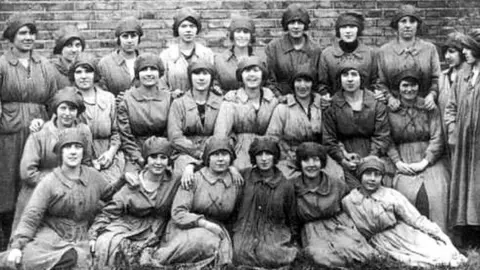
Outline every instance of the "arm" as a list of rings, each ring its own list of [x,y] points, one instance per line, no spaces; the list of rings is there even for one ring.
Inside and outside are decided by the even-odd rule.
[[[143,161],[142,155],[139,146],[136,144],[134,135],[132,133],[130,125],[130,121],[128,113],[128,106],[124,98],[120,103],[118,107],[117,116],[117,121],[121,138],[122,143],[122,147],[130,158],[135,162]]]
[[[117,111],[115,103],[115,100],[112,95],[112,99],[110,100],[111,108],[110,115],[111,123],[111,127],[110,144],[109,151],[110,151],[115,155],[119,149],[121,145],[121,141],[119,128],[117,120]]]
[[[203,215],[196,214],[191,212],[193,205],[193,201],[196,189],[196,181],[194,181],[192,186],[187,190],[182,187],[179,187],[174,199],[172,206],[172,221],[178,226],[183,229],[199,227],[199,220],[203,219]],[[196,173],[198,176],[199,172]]]
[[[301,235],[300,237],[301,224],[300,220],[297,214],[297,205],[296,201],[295,190],[293,182],[288,182],[287,185],[284,204],[284,209],[287,219],[286,219],[291,231],[293,244],[301,245]]]
[[[435,101],[438,99],[439,93],[439,79],[441,71],[440,62],[439,58],[438,53],[434,45],[432,44],[430,59],[431,71],[431,84],[429,90],[428,88],[428,93],[432,95]]]
[[[231,134],[234,123],[235,117],[236,112],[234,103],[233,102],[223,101],[220,107],[214,130],[214,136],[220,136],[227,137]]]
[[[265,48],[266,61],[267,65],[267,69],[270,76],[267,80],[266,87],[270,88],[275,95],[276,97],[281,96],[281,92],[278,85],[277,84],[277,80],[275,72],[277,70],[276,65],[276,59],[277,57],[272,42],[270,42]]]
[[[390,143],[390,126],[388,121],[387,116],[386,108],[384,104],[380,102],[376,102],[375,113],[375,122],[374,133],[371,139],[371,145],[370,154],[379,156],[385,154],[387,150]]]
[[[443,153],[444,141],[442,133],[442,129],[440,113],[438,108],[436,108],[432,111],[429,111],[429,121],[430,137],[429,144],[425,152],[425,158],[428,162],[429,165],[433,165],[440,157]]]
[[[333,107],[331,107],[326,110],[324,115],[323,130],[323,142],[327,149],[329,155],[338,162],[340,163],[345,157],[337,137],[338,132],[336,126],[335,115],[335,111]]]
[[[329,77],[328,68],[328,63],[326,58],[325,53],[322,53],[320,58],[320,62],[318,68],[318,76],[319,88],[319,92],[321,95],[325,95],[328,93],[332,93],[332,89],[331,89],[333,84]]]
[[[39,169],[42,157],[41,143],[37,132],[33,134],[30,134],[25,144],[23,154],[20,163],[20,176],[24,183],[29,186],[32,187],[36,186],[51,170],[45,171],[41,171]]]
[[[459,89],[459,83],[458,78],[457,78],[452,87],[451,91],[449,95],[448,101],[445,108],[444,120],[445,124],[447,130],[445,132],[447,133],[448,143],[450,145],[452,145],[456,143],[453,135],[456,125],[456,119],[458,110],[457,109]]]
[[[185,124],[186,120],[186,113],[181,103],[181,99],[176,99],[172,104],[170,108],[168,119],[168,138],[178,150],[191,156],[200,160],[202,152],[197,150],[193,142],[186,137],[183,133],[183,128]]]
[[[103,208],[101,213],[96,216],[94,221],[89,230],[89,240],[95,240],[104,232],[106,227],[114,220],[118,219],[122,216],[127,212],[127,208],[128,206],[124,204],[122,200],[118,196],[114,196],[116,197],[111,201]]]
[[[265,134],[266,135],[277,137],[280,140],[283,136],[285,123],[287,108],[281,104],[277,106],[276,107],[272,114],[269,125]]]

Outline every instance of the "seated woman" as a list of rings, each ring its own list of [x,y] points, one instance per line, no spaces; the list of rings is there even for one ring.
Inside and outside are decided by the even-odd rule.
[[[429,267],[440,265],[449,265],[454,267],[466,262],[467,260],[452,244],[450,240],[437,225],[421,215],[411,203],[400,193],[393,189],[380,186],[385,174],[385,163],[376,156],[368,156],[359,164],[357,172],[362,184],[359,188],[353,190],[342,201],[343,208],[353,220],[357,228],[379,252],[392,257],[410,266]]]
[[[264,135],[268,127],[273,112],[278,102],[275,96],[271,90],[262,86],[268,77],[266,68],[260,58],[256,57],[248,57],[241,62],[236,72],[237,76],[237,80],[242,82],[243,87],[237,90],[228,92],[224,97],[224,100],[220,107],[219,115],[222,116],[217,119],[214,132],[216,136],[231,136],[235,142],[235,150],[237,157],[234,165],[240,170],[251,166],[250,159],[248,152],[251,142],[258,136]]]
[[[137,175],[130,174],[125,177],[135,177],[138,185],[132,186],[124,186],[103,209],[101,214],[97,216],[94,223],[90,229],[90,242],[96,252],[97,266],[101,269],[111,269],[111,267],[125,267],[130,268],[137,260],[142,248],[156,243],[157,238],[163,235],[167,224],[170,219],[171,208],[174,196],[180,183],[172,174],[168,168],[172,151],[170,143],[164,138],[151,137],[143,144],[143,156],[146,161],[145,167]]]
[[[195,173],[193,184],[187,189],[180,187],[175,197],[172,207],[172,218],[168,224],[166,231],[158,248],[146,248],[142,253],[140,261],[141,265],[149,267],[159,267],[166,266],[178,269],[202,269],[209,264],[216,269],[231,263],[232,259],[232,243],[225,226],[231,218],[238,201],[241,190],[239,186],[234,184],[228,168],[235,158],[235,151],[227,138],[211,137],[206,143],[203,159],[206,166]]]
[[[302,245],[308,257],[318,264],[327,267],[344,267],[351,264],[364,261],[374,256],[378,255],[375,249],[368,244],[366,240],[358,231],[350,218],[342,211],[341,200],[347,193],[347,187],[343,180],[337,175],[330,175],[321,171],[327,162],[326,150],[320,144],[309,142],[301,144],[297,149],[296,161],[303,174],[294,180],[296,193],[297,211],[300,220],[303,224],[301,232]]]
[[[249,156],[254,167],[243,170],[242,174],[245,184],[233,230],[234,255],[233,259],[234,265],[249,268],[279,268],[288,267],[294,260],[298,252],[298,226],[293,182],[287,180],[280,170],[275,168],[280,156],[280,150],[278,144],[273,139],[265,137],[259,137],[254,140],[249,149]]]
[[[396,167],[396,173],[393,180],[393,187],[405,196],[417,208],[420,213],[435,222],[445,232],[447,228],[448,192],[449,172],[441,158],[444,148],[444,140],[442,134],[441,116],[438,108],[427,110],[424,99],[418,96],[420,85],[420,77],[418,71],[410,69],[404,71],[397,75],[396,82],[401,103],[398,110],[389,112],[388,116],[390,124],[393,143],[389,148],[388,154]]]
[[[19,224],[12,238],[10,250],[0,254],[0,267],[9,267],[15,269],[20,265],[22,269],[30,270],[45,269],[87,269],[91,260],[89,256],[88,237],[87,231],[96,214],[99,202],[109,190],[108,182],[93,168],[81,165],[87,146],[87,139],[81,131],[75,128],[70,128],[60,132],[58,140],[53,149],[62,164],[44,177],[44,178],[37,186],[23,214]]]
[[[141,148],[145,140],[151,136],[167,137],[167,119],[171,101],[170,92],[159,89],[159,81],[164,71],[163,64],[159,57],[151,53],[145,53],[138,56],[135,61],[135,79],[138,80],[138,86],[132,88],[125,92],[124,97],[117,107],[117,117],[122,144],[121,149],[124,151],[126,160],[125,171],[130,172],[139,171],[143,166],[145,162],[141,152]]]

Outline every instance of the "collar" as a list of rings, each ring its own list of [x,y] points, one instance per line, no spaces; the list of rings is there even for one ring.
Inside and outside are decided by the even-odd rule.
[[[386,187],[380,186],[377,191],[370,195],[367,195],[363,193],[360,189],[362,187],[358,187],[352,190],[348,196],[353,204],[359,205],[363,203],[363,200],[368,199],[366,198],[371,199],[375,201],[380,201],[386,196],[385,194],[387,191]]]
[[[252,178],[254,184],[260,182],[267,185],[272,189],[274,189],[280,184],[284,177],[282,172],[274,166],[274,173],[272,177],[265,181],[265,179],[261,176],[258,168],[256,167],[255,167],[251,169],[251,180]]]
[[[232,179],[230,173],[227,174],[227,177],[223,178],[216,176],[212,173],[210,171],[207,167],[203,167],[199,172],[203,177],[206,181],[212,185],[216,184],[218,182],[222,182],[226,188],[230,187],[232,184]]]
[[[364,57],[363,55],[368,51],[368,47],[361,42],[359,40],[358,47],[351,53],[347,53],[343,51],[340,47],[338,42],[334,43],[333,48],[333,55],[336,57],[341,57],[346,54],[351,55],[359,59],[363,59]]]
[[[68,76],[69,69],[69,65],[68,64],[62,57],[60,57],[52,59],[51,63],[53,64],[60,73],[66,76]]]
[[[219,109],[222,101],[222,97],[217,95],[212,92],[210,92],[207,99],[206,105],[214,109]],[[185,106],[187,110],[193,110],[197,108],[197,105],[192,93],[192,90],[190,90],[185,93],[182,98],[184,99]]]
[[[115,63],[119,66],[123,64],[126,60],[120,53],[120,50],[118,49],[112,52],[112,57]],[[140,51],[136,50],[135,51],[136,56],[138,56]]]
[[[308,193],[315,193],[323,196],[328,195],[331,193],[332,187],[333,184],[331,179],[324,172],[320,172],[321,181],[319,185],[315,187],[311,188],[307,187],[306,183],[305,185],[303,175],[300,180],[299,178],[296,183],[298,194],[299,195],[304,195]]]
[[[75,182],[78,180],[78,182],[84,186],[87,186],[89,181],[90,175],[90,174],[87,167],[83,165],[81,165],[80,170],[80,175],[78,179],[73,180],[67,177],[63,172],[60,167],[55,168],[54,171],[53,171],[58,180],[68,188],[72,188]]]
[[[276,98],[272,91],[269,88],[263,87],[261,88],[262,92],[263,90],[262,99],[268,102],[270,102]],[[243,103],[246,103],[248,100],[248,96],[246,93],[245,89],[243,87],[237,90],[236,90],[234,95],[235,95],[237,100],[239,100]]]
[[[6,60],[12,65],[15,66],[19,63],[19,59],[13,52],[13,48],[10,48],[10,49],[6,51],[4,55],[5,55]],[[33,62],[38,63],[41,61],[41,57],[35,51],[31,51],[30,53],[30,57]]]
[[[298,105],[298,103],[293,94],[289,94],[287,95],[286,96],[287,101],[287,106],[292,107],[296,105]],[[321,96],[317,93],[313,93],[313,102],[310,104],[317,108],[321,108],[320,104],[321,100]]]
[[[422,41],[420,39],[416,38],[415,42],[414,42],[412,47],[408,48],[403,48],[400,44],[397,37],[397,39],[392,43],[392,47],[393,51],[399,55],[406,54],[410,54],[413,56],[418,55],[420,50],[420,46]]]
[[[140,87],[136,88],[133,88],[130,92],[133,98],[134,98],[138,101],[152,101],[150,100],[160,101],[171,98],[170,97],[170,93],[169,92],[164,90],[160,90],[158,86],[156,88],[149,91],[144,89]]]
[[[180,50],[179,44],[174,44],[169,48],[171,48],[169,51],[170,55],[170,59],[173,59],[173,62],[176,62],[183,59],[183,55]],[[201,58],[202,58],[201,55],[203,53],[203,49],[202,45],[196,42],[194,44],[193,53],[191,59],[194,59],[194,57]]]
[[[362,107],[365,108],[374,108],[376,104],[376,101],[372,92],[368,90],[360,90],[363,91],[363,98]],[[338,106],[343,107],[348,104],[347,103],[343,94],[345,90],[341,90],[335,95],[332,102]]]
[[[422,110],[424,110],[426,109],[425,104],[425,99],[419,96],[418,96],[415,101],[415,102],[412,106],[408,106],[406,105],[402,102],[399,109],[400,110],[404,113],[406,113],[406,109],[410,108],[414,108]]]
[[[295,50],[292,39],[288,33],[284,35],[280,42],[281,42],[281,47],[283,48],[283,52],[284,54],[288,54],[290,52]],[[305,43],[304,46],[298,51],[303,51],[308,53],[312,51],[311,41],[308,35],[304,34],[305,39]]]

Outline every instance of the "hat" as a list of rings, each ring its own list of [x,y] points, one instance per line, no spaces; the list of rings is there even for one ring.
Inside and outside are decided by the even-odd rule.
[[[93,71],[94,73],[94,82],[98,82],[100,78],[97,68],[98,59],[95,58],[92,54],[86,53],[80,53],[76,58],[72,65],[70,66],[68,74],[70,81],[73,82],[75,81],[74,74],[75,74],[75,70],[80,66],[85,65],[89,66]]]
[[[404,80],[408,78],[412,79],[415,81],[420,85],[420,82],[421,74],[419,70],[412,68],[404,70],[403,70],[395,76],[394,77],[394,85],[396,89],[399,89],[400,84],[402,80]]]
[[[59,105],[66,102],[74,105],[77,109],[78,110],[77,115],[79,115],[85,111],[85,107],[83,97],[79,91],[76,88],[71,86],[68,86],[61,89],[53,96],[51,104],[51,107],[54,113],[57,109]]]
[[[54,145],[53,152],[60,156],[61,152],[61,149],[67,144],[76,143],[81,144],[84,149],[86,149],[87,145],[87,141],[86,134],[79,129],[80,128],[73,127],[72,128],[68,128],[61,130],[58,136],[58,140],[56,144]]]
[[[421,29],[420,27],[422,23],[423,22],[414,6],[409,4],[404,4],[406,5],[402,5],[397,9],[396,13],[392,19],[390,25],[392,28],[397,29],[398,27],[398,21],[404,17],[409,16],[414,18],[418,21],[418,25],[417,29]]]
[[[212,64],[204,59],[199,59],[199,60],[192,62],[188,67],[187,74],[188,72],[188,78],[190,82],[190,85],[192,85],[192,76],[190,75],[196,71],[202,70],[206,70],[211,76],[210,85],[213,85],[214,79],[216,75],[215,68]]]
[[[251,34],[255,33],[255,26],[253,20],[248,17],[239,15],[232,15],[231,18],[231,22],[228,28],[228,31],[231,32],[235,31],[237,29],[247,29]]]
[[[164,73],[165,69],[161,59],[160,58],[157,54],[149,53],[141,53],[136,59],[134,64],[134,68],[135,78],[139,79],[139,72],[143,69],[147,67],[152,67],[156,68],[159,72],[159,77],[161,77]]]
[[[79,31],[77,27],[73,25],[66,25],[55,32],[56,39],[55,40],[55,46],[53,52],[53,54],[61,54],[64,46],[71,40],[73,39],[77,39],[80,41],[82,48],[82,52],[85,48],[85,40],[83,36]]]
[[[256,157],[259,153],[263,151],[271,153],[274,157],[274,159],[277,163],[280,158],[280,148],[277,141],[270,137],[256,137],[251,144],[248,152],[250,157],[250,160],[252,165],[256,164]]]
[[[292,4],[290,4],[284,12],[282,16],[281,24],[285,32],[286,31],[288,30],[288,25],[291,21],[298,20],[302,22],[305,26],[304,30],[308,30],[308,29],[310,22],[310,17],[307,10],[303,5],[296,3]]]
[[[376,156],[371,155],[362,159],[360,163],[357,168],[357,175],[359,179],[366,170],[371,169],[377,170],[381,172],[383,174],[385,174],[385,162],[378,157]]]
[[[313,142],[303,142],[297,147],[296,152],[296,164],[297,168],[301,168],[301,161],[308,159],[310,157],[319,157],[321,161],[322,164],[322,168],[326,166],[327,160],[327,151],[325,147],[317,143]]]
[[[208,139],[207,139],[204,151],[202,157],[203,163],[207,166],[209,166],[209,159],[210,155],[217,151],[223,150],[227,151],[230,154],[231,158],[231,164],[236,158],[236,156],[234,148],[230,141],[231,140],[227,137],[223,137],[213,136]]]
[[[462,41],[462,34],[458,32],[452,32],[447,36],[447,40],[445,42],[442,47],[442,52],[444,55],[449,48],[453,48],[461,53],[463,48]]]
[[[163,154],[169,157],[172,153],[173,149],[171,143],[165,138],[153,136],[151,136],[144,142],[142,150],[143,157],[146,161],[150,155],[159,154]]]
[[[127,32],[136,32],[140,37],[143,36],[143,31],[142,26],[139,20],[132,16],[125,18],[118,22],[118,23],[115,29],[115,37],[119,38],[121,34]]]
[[[312,89],[316,89],[315,86],[317,82],[316,77],[316,73],[314,69],[311,65],[307,64],[304,64],[299,66],[299,67],[296,71],[291,79],[290,84],[293,90],[295,88],[294,85],[295,80],[299,78],[308,78],[313,83],[312,88]]]
[[[29,26],[30,30],[34,33],[37,33],[37,29],[35,23],[35,22],[32,17],[32,15],[29,16],[18,13],[16,13],[9,17],[9,18],[6,23],[6,28],[3,33],[3,38],[11,41],[12,42],[18,30],[22,27],[26,25]]]
[[[242,74],[245,69],[254,66],[258,66],[262,71],[262,80],[266,80],[268,76],[268,72],[264,62],[258,57],[256,56],[250,56],[248,57],[243,59],[238,65],[236,72],[237,81],[242,82]]]
[[[202,25],[200,21],[200,17],[198,13],[194,10],[192,8],[186,7],[179,10],[174,18],[173,29],[173,33],[174,37],[178,37],[179,36],[178,32],[178,28],[181,23],[185,20],[190,18],[190,21],[196,25],[197,27],[197,34],[201,31]]]
[[[463,46],[468,48],[472,50],[474,55],[476,58],[480,58],[480,30],[478,27],[477,29],[473,29],[467,34],[469,35],[459,34],[459,37]]]
[[[364,27],[364,20],[365,20],[362,14],[357,13],[353,12],[345,12],[347,13],[342,13],[337,19],[335,24],[336,36],[336,37],[340,37],[340,33],[339,30],[341,27],[350,26],[348,25],[356,26],[358,29],[357,36],[359,36],[362,34]]]

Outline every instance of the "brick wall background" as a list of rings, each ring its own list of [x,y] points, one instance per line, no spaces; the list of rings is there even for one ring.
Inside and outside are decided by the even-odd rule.
[[[425,23],[424,37],[438,45],[442,43],[448,33],[454,30],[465,32],[472,28],[480,27],[480,0],[420,0],[416,1],[380,0],[301,0],[297,1],[263,0],[123,0],[0,0],[0,31],[5,30],[5,21],[12,13],[19,12],[30,14],[36,19],[39,32],[37,39],[37,51],[50,58],[54,45],[53,32],[64,24],[75,24],[85,35],[87,42],[87,50],[101,57],[116,46],[113,29],[117,21],[127,15],[137,16],[143,23],[145,35],[142,39],[141,46],[144,50],[158,52],[174,40],[172,32],[173,17],[179,7],[189,6],[197,10],[201,15],[203,26],[200,39],[215,51],[220,51],[229,46],[226,30],[231,14],[238,13],[249,16],[255,20],[257,31],[257,51],[262,52],[265,45],[272,39],[283,34],[280,21],[283,10],[292,2],[302,3],[308,8],[312,21],[310,35],[326,48],[334,39],[334,23],[340,13],[352,10],[362,12],[366,18],[366,26],[363,39],[365,43],[379,46],[393,37],[394,33],[388,25],[397,7],[402,3],[409,3],[418,6]],[[9,46],[7,41],[1,41],[1,50],[5,50]]]

